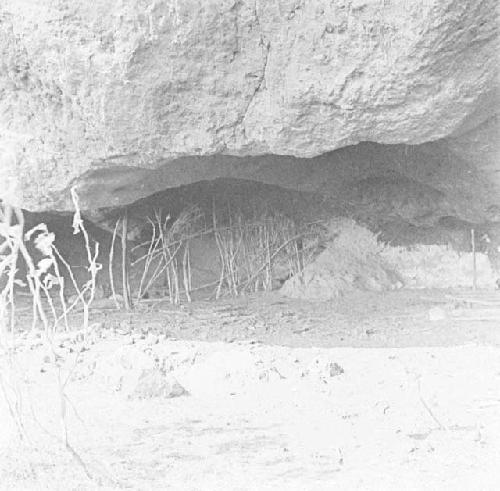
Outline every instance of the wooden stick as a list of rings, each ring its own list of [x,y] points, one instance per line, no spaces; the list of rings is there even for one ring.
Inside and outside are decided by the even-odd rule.
[[[189,251],[189,241],[186,241],[183,257],[182,263],[183,271],[183,279],[185,294],[188,302],[192,301],[190,294],[191,284],[190,258]]]
[[[128,258],[128,246],[127,242],[128,224],[128,209],[126,208],[123,215],[122,222],[122,235],[121,239],[122,251],[122,285],[124,304],[126,310],[130,310],[132,306],[130,295],[129,277]]]
[[[115,225],[113,232],[111,244],[109,254],[109,262],[108,266],[110,285],[111,290],[113,299],[115,303],[117,310],[120,310],[120,305],[117,299],[117,297],[114,282],[113,264],[114,260],[114,251],[115,243],[119,225],[120,219],[118,218]]]

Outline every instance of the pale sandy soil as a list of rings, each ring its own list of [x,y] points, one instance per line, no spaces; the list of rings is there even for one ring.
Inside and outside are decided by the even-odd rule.
[[[66,409],[69,440],[85,464],[92,482],[56,440],[61,433],[56,367],[43,361],[47,351],[31,339],[31,349],[19,349],[14,356],[26,431],[33,446],[19,446],[11,418],[0,397],[0,489],[84,490],[88,489],[261,490],[402,490],[500,490],[500,322],[463,321],[455,315],[459,306],[446,301],[446,292],[421,290],[376,294],[354,294],[332,304],[290,301],[275,294],[217,303],[195,303],[181,309],[158,303],[141,305],[138,313],[129,314],[95,311],[92,320],[99,323],[90,348],[77,356],[80,343],[65,341],[56,347],[63,380],[68,376]],[[123,380],[131,381],[148,359],[175,378],[189,393],[175,398],[137,398]],[[429,309],[439,306],[446,317],[431,323]],[[4,358],[0,363],[5,380],[10,380],[10,366]]]

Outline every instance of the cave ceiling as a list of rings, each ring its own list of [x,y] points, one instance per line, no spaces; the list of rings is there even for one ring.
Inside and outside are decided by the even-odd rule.
[[[438,0],[409,2],[356,0],[329,2],[186,1],[145,4],[141,0],[107,1],[3,0],[0,6],[0,198],[33,211],[72,209],[69,188],[75,187],[85,210],[126,205],[160,190],[216,178],[248,179],[347,200],[350,189],[375,176],[385,176],[407,187],[409,182],[445,195],[441,212],[481,219],[485,209],[500,202],[500,146],[498,112],[498,26],[494,0]]]

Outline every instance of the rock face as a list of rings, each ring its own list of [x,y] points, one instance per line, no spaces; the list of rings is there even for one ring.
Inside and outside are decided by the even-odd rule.
[[[498,102],[496,73],[498,44],[495,0],[420,0],[408,3],[397,0],[346,0],[305,2],[294,0],[271,2],[255,0],[168,0],[149,2],[142,0],[2,0],[0,7],[0,146],[16,156],[2,160],[4,177],[0,183],[0,197],[7,196],[6,181],[17,175],[17,194],[26,208],[41,210],[61,206],[60,194],[74,179],[99,168],[114,180],[113,168],[167,169],[165,184],[168,188],[168,163],[179,157],[224,154],[243,156],[270,154],[310,157],[364,141],[417,144],[448,137],[457,139],[494,117]],[[199,172],[210,177],[209,160],[200,159],[183,180],[197,181]],[[142,174],[140,170],[133,180],[140,196]]]

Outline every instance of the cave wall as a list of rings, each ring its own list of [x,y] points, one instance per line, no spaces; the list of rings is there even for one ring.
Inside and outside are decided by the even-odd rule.
[[[239,160],[235,171],[214,157],[196,162],[195,156],[227,155],[248,156],[276,154],[303,158],[314,156],[363,141],[414,144],[461,136],[493,118],[497,110],[497,26],[494,0],[423,0],[403,3],[397,0],[347,0],[307,2],[288,0],[269,2],[250,0],[163,1],[125,0],[2,0],[0,7],[0,144],[3,153],[0,197],[14,193],[26,209],[39,210],[65,206],[60,194],[75,180],[99,170],[117,183],[132,167],[138,195],[147,188],[150,170],[173,168],[172,178],[162,171],[162,185],[224,174],[240,173],[246,162]],[[251,160],[249,168],[260,170]]]

